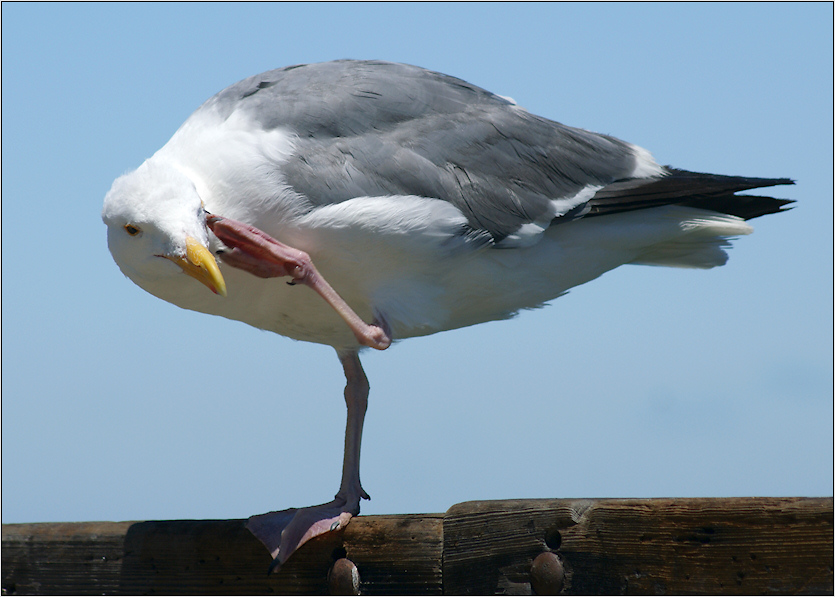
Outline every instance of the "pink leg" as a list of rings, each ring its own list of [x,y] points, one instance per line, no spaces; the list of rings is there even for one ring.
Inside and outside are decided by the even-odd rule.
[[[324,533],[344,528],[353,516],[359,515],[361,499],[371,499],[361,486],[359,475],[360,453],[362,430],[369,392],[369,385],[356,352],[339,355],[346,377],[345,398],[347,409],[347,418],[342,479],[339,491],[332,502],[301,509],[290,509],[251,517],[246,526],[269,550],[274,559],[270,570],[280,567],[296,549],[309,540]]]
[[[391,343],[391,338],[381,325],[367,324],[360,318],[319,273],[306,253],[283,244],[256,228],[230,219],[208,214],[207,224],[219,239],[232,250],[221,254],[222,260],[229,265],[242,269],[262,278],[290,276],[293,284],[300,283],[309,286],[323,297],[345,321],[361,344],[380,350],[386,349]]]

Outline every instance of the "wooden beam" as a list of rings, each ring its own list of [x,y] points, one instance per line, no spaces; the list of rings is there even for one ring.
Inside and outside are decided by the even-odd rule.
[[[416,514],[405,516],[367,516],[354,518],[345,530],[316,538],[304,546],[275,574],[267,575],[271,559],[265,548],[244,528],[245,520],[158,521],[113,523],[4,524],[2,530],[2,585],[4,594],[45,594],[92,595],[160,594],[177,595],[328,594],[328,572],[334,561],[347,555],[359,565],[362,591],[365,595],[441,594],[442,529],[443,515]]]
[[[505,594],[530,594],[530,572],[532,560],[542,552],[555,551],[565,570],[564,594],[833,594],[833,498],[712,498],[702,499],[521,500],[465,503],[454,506],[446,513],[444,525],[444,588],[447,594],[464,595]]]
[[[565,594],[760,594],[833,594],[833,498],[713,498],[705,499],[510,500],[458,504],[443,514],[359,516],[343,531],[320,537],[302,547],[278,573],[268,577],[269,554],[244,528],[244,520],[10,524],[2,525],[2,594],[329,594],[328,573],[335,561],[348,557],[357,567],[362,595],[387,594],[532,594],[532,582],[541,592],[560,590]]]

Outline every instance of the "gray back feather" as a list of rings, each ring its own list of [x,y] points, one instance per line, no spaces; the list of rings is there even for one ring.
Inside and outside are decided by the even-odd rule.
[[[529,222],[545,225],[556,214],[556,222],[678,203],[750,218],[781,210],[789,201],[767,198],[734,195],[738,190],[792,183],[787,179],[760,179],[712,175],[667,169],[666,176],[646,179],[629,179],[636,162],[633,147],[619,139],[571,127],[529,113],[507,100],[460,79],[408,65],[384,62],[348,60],[278,68],[244,80],[213,96],[200,109],[215,109],[225,116],[242,109],[266,129],[288,128],[300,137],[293,156],[282,167],[287,182],[315,207],[360,196],[415,195],[451,201],[468,219],[471,230],[461,232],[475,239],[499,242]],[[589,185],[604,187],[591,199],[568,213],[556,213],[552,201],[571,197]]]
[[[287,127],[300,136],[294,157],[282,166],[287,181],[315,205],[337,202],[358,196],[415,195],[448,200],[463,212],[474,229],[487,231],[496,243],[528,222],[541,222],[554,212],[551,200],[572,196],[589,185],[604,185],[629,175],[636,163],[630,146],[617,139],[566,126],[528,113],[505,99],[456,78],[407,65],[365,61],[338,61],[277,69],[247,79],[224,90],[204,104],[229,115],[235,109],[246,110],[266,128]]]

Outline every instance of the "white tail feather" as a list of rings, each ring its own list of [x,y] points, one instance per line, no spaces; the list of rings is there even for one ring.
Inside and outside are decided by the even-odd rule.
[[[731,246],[730,242],[733,238],[753,232],[753,228],[742,219],[734,216],[696,209],[676,207],[668,214],[676,219],[680,234],[670,239],[649,246],[635,259],[631,262],[635,264],[704,269],[724,265],[729,257],[725,250]]]

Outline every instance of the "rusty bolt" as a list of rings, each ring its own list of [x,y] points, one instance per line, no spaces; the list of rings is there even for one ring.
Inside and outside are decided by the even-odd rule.
[[[564,582],[564,569],[562,564],[557,555],[552,552],[543,552],[534,559],[531,566],[530,576],[532,590],[538,595],[557,595],[561,592]]]
[[[357,567],[352,561],[346,558],[340,558],[333,565],[328,574],[328,586],[330,595],[352,595],[356,596],[360,594],[360,579]]]

